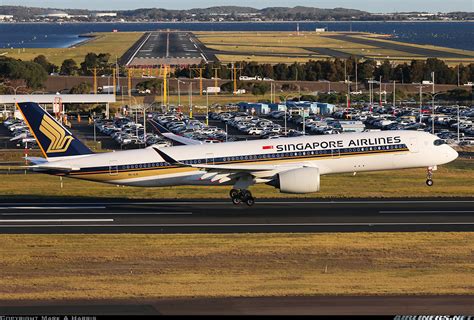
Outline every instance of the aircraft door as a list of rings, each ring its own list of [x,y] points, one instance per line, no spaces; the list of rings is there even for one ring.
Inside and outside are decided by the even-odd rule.
[[[418,153],[419,151],[418,143],[418,139],[416,138],[410,138],[409,146],[409,150],[413,153]]]
[[[214,165],[214,154],[212,153],[206,153],[206,165]]]
[[[331,152],[333,158],[340,158],[340,149],[332,149]]]
[[[109,162],[109,175],[114,176],[118,175],[118,165],[116,160],[112,160],[110,161]]]

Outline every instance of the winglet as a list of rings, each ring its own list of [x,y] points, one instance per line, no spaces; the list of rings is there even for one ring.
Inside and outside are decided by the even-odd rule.
[[[167,162],[173,165],[182,166],[188,166],[184,164],[183,163],[178,161],[174,159],[173,158],[162,151],[160,149],[153,147],[154,150]]]

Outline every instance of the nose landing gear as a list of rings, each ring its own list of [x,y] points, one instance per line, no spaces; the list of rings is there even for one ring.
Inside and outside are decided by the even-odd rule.
[[[430,166],[427,170],[427,178],[426,182],[427,186],[433,186],[434,183],[432,179],[433,175],[433,170]]]
[[[238,190],[233,188],[230,192],[230,196],[233,204],[237,205],[243,202],[249,206],[253,206],[255,202],[255,200],[252,195],[250,191],[243,189]]]

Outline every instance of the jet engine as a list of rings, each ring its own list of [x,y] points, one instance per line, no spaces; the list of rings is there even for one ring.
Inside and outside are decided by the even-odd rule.
[[[283,193],[292,193],[296,194],[316,192],[320,190],[320,176],[318,168],[310,167],[306,167],[302,168],[294,169],[278,173],[273,181],[266,183],[277,188]]]

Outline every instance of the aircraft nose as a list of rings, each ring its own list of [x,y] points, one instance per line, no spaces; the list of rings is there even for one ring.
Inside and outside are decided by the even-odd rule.
[[[450,146],[447,154],[449,159],[449,161],[453,161],[459,156],[458,152],[451,147]]]

